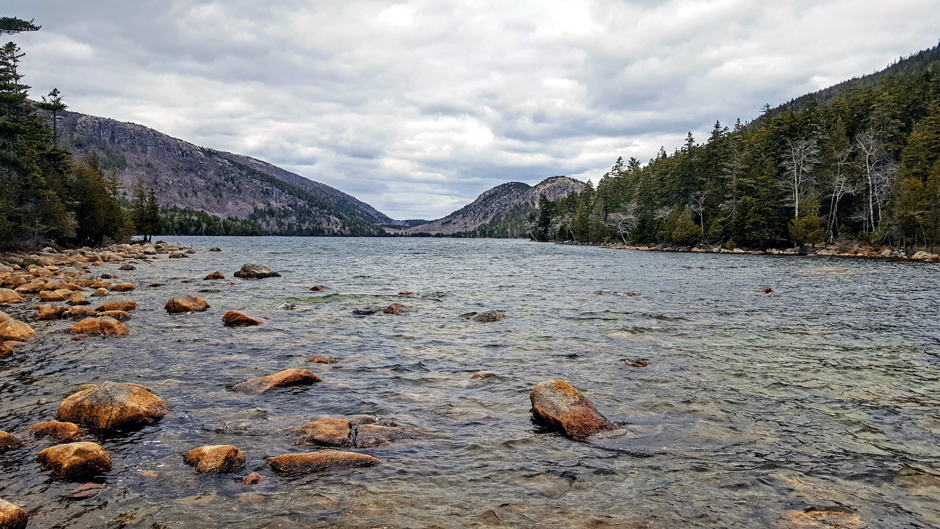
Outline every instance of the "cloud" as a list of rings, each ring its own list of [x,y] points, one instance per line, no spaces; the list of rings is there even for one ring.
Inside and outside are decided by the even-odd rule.
[[[690,131],[703,141],[716,121],[752,120],[764,103],[778,104],[812,90],[882,68],[896,58],[936,44],[939,23],[929,0],[907,0],[863,6],[849,0],[770,3],[754,0],[467,2],[353,0],[347,2],[158,0],[91,0],[86,2],[10,0],[7,12],[42,24],[42,31],[15,37],[27,55],[22,68],[35,97],[58,86],[73,110],[143,124],[196,144],[256,157],[348,192],[395,218],[438,218],[463,205],[488,188],[510,180],[533,183],[557,174],[597,180],[621,156],[649,160],[663,145],[670,153]]]

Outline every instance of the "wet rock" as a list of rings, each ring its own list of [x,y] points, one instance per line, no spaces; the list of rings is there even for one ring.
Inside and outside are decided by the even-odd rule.
[[[5,341],[25,341],[36,336],[35,332],[29,325],[14,319],[4,312],[0,312],[0,340]]]
[[[221,280],[225,279],[224,275],[221,272],[217,271],[208,275],[203,279],[206,280]]]
[[[536,491],[549,498],[557,499],[563,496],[570,489],[574,479],[570,476],[559,476],[551,473],[547,473],[525,478],[518,478],[512,481],[512,483],[528,489]]]
[[[108,381],[98,385],[89,385],[63,401],[58,410],[56,419],[84,425],[95,430],[104,431],[125,430],[152,424],[160,420],[169,410],[167,403],[143,386],[131,383],[117,383]]]
[[[76,334],[70,339],[73,341],[77,341],[84,340],[89,338],[89,335],[85,334]]]
[[[307,360],[308,362],[328,364],[333,364],[338,362],[339,360],[337,357],[319,354],[314,356]]]
[[[154,288],[162,286],[164,284],[157,282],[146,285],[149,288]]]
[[[808,273],[833,275],[850,274],[852,273],[852,270],[845,268],[815,268],[807,270]]]
[[[533,415],[536,420],[547,427],[561,432],[570,437],[586,437],[602,431],[613,430],[617,427],[597,411],[593,404],[571,385],[561,380],[553,380],[537,384],[530,394]]]
[[[207,251],[214,252],[221,252],[221,249],[217,247],[212,247],[214,248],[211,248]]]
[[[244,278],[259,279],[271,277],[281,277],[279,273],[273,272],[264,266],[251,264],[245,264],[239,271],[235,273],[235,277]]]
[[[394,315],[402,314],[408,312],[408,309],[403,305],[398,303],[394,303],[382,311],[386,314],[396,314]]]
[[[202,293],[217,293],[222,292],[218,289],[215,289],[208,288],[204,289],[201,289],[197,292]]]
[[[197,252],[193,249],[191,248],[184,251],[186,252],[184,253],[189,254],[194,254]]]
[[[124,271],[132,271],[136,270],[136,266],[135,268],[134,266],[129,264],[126,264],[119,267],[119,270]]]
[[[242,478],[241,483],[247,485],[255,485],[261,483],[263,479],[261,475],[256,472],[252,472]]]
[[[165,305],[165,310],[169,313],[202,312],[207,310],[210,306],[203,298],[199,297],[192,293],[185,294],[172,297]]]
[[[20,447],[23,443],[20,439],[13,435],[3,431],[0,431],[0,453],[10,450],[15,449]]]
[[[210,474],[215,474],[235,472],[244,466],[246,459],[243,453],[236,447],[228,445],[207,445],[191,450],[184,455],[184,463],[193,467],[197,473]]]
[[[503,315],[495,310],[487,311],[475,314],[471,319],[475,322],[487,323],[491,322],[495,322],[499,321],[503,319]]]
[[[55,477],[66,478],[74,478],[93,475],[110,471],[113,466],[108,455],[98,444],[89,442],[75,442],[51,447],[41,451],[37,457],[37,461],[44,467],[50,469]]]
[[[223,316],[223,324],[227,326],[249,326],[260,325],[263,321],[237,311],[227,311]]]
[[[39,293],[40,300],[44,302],[59,302],[66,301],[71,294],[71,291],[63,290],[49,291],[51,290],[44,290]]]
[[[409,297],[414,296],[414,293],[410,291],[402,291],[398,293],[398,296]]]
[[[300,385],[310,385],[321,381],[322,379],[305,369],[288,369],[265,377],[249,380],[235,385],[232,389],[237,392],[252,394],[260,394],[278,388]]]
[[[132,283],[119,283],[112,286],[110,290],[117,292],[121,292],[130,291],[136,289]]]
[[[779,529],[819,529],[828,528],[851,529],[864,529],[867,525],[858,514],[847,512],[838,508],[824,508],[810,507],[805,510],[789,510],[782,512]]]
[[[650,364],[648,360],[644,359],[637,359],[635,360],[625,360],[624,363],[631,367],[641,368],[648,367]]]
[[[0,359],[7,358],[13,354],[13,348],[7,345],[6,342],[0,342]]]
[[[195,280],[191,279],[181,280],[182,285],[183,284],[190,284],[195,282]]]
[[[100,287],[95,290],[90,296],[95,297],[100,297],[109,295],[109,291],[105,288],[104,287]]]
[[[81,438],[81,432],[79,428],[76,424],[69,422],[62,422],[53,420],[32,425],[26,431],[34,437],[41,438],[50,437],[60,442],[69,442],[76,441]]]
[[[129,334],[129,329],[119,321],[109,316],[103,316],[99,317],[94,317],[86,318],[69,327],[68,331],[74,334],[101,335],[107,337]]]
[[[110,310],[97,313],[99,317],[109,317],[119,321],[125,321],[130,320],[132,316],[129,312],[118,310]]]
[[[169,254],[169,258],[171,259],[188,258],[188,255],[181,253],[176,252],[172,252]]]
[[[23,509],[16,505],[0,498],[0,528],[5,529],[25,529],[28,523],[28,515]]]
[[[766,294],[771,294],[774,292],[772,288],[768,287],[758,289],[753,292],[757,293]]]
[[[89,305],[91,302],[85,298],[82,294],[76,292],[70,295],[68,300],[68,304],[73,306],[80,305]]]
[[[62,496],[63,499],[70,500],[82,500],[91,498],[106,490],[105,485],[90,482],[82,485]]]
[[[55,320],[63,318],[69,310],[69,307],[45,304],[40,306],[35,319],[40,320]]]
[[[65,317],[94,317],[99,314],[93,309],[89,307],[83,306],[74,306],[65,313]]]
[[[5,288],[0,288],[0,304],[8,304],[19,303],[24,301],[22,297],[18,293],[13,290]]]
[[[328,288],[323,285],[316,285],[312,287],[308,290],[315,291],[321,291],[327,289],[325,288]]]
[[[293,440],[293,445],[306,445],[340,447],[351,447],[350,436],[352,432],[350,421],[346,420],[327,417],[305,424],[297,429],[297,433],[303,434]]]
[[[355,444],[356,448],[368,448],[382,445],[399,440],[416,438],[420,435],[419,431],[415,429],[380,425],[376,424],[367,424],[360,426],[356,429]]]
[[[352,314],[359,316],[365,316],[372,315],[377,313],[382,309],[375,307],[367,307],[363,308],[353,309]]]
[[[292,303],[286,302],[281,302],[276,308],[276,310],[292,310],[296,309],[296,305]]]
[[[110,301],[100,304],[95,310],[98,312],[113,311],[129,311],[138,309],[137,303],[132,300],[125,299]]]
[[[264,459],[276,473],[291,475],[301,475],[335,469],[372,467],[382,462],[376,458],[363,454],[329,450],[319,451],[319,452],[295,454],[288,454]]]
[[[117,279],[117,277],[118,276],[105,273],[100,275],[101,279]]]

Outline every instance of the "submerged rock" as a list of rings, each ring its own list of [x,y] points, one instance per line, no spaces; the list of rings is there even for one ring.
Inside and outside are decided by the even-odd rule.
[[[112,467],[112,463],[108,455],[98,444],[89,442],[76,442],[50,447],[40,452],[37,457],[37,461],[44,467],[50,469],[55,477],[68,478],[73,478],[93,475],[110,471]]]
[[[394,315],[402,314],[408,312],[408,309],[403,305],[398,303],[394,303],[382,311],[386,314],[396,314]]]
[[[241,483],[247,485],[254,485],[260,483],[264,479],[261,475],[256,472],[252,472],[242,478]]]
[[[491,310],[478,313],[472,316],[472,321],[486,323],[499,321],[503,319],[503,315],[495,310]]]
[[[0,498],[0,528],[7,529],[25,529],[28,523],[28,515],[23,509],[16,505]]]
[[[810,507],[802,511],[798,510],[788,510],[783,512],[780,520],[779,529],[818,529],[827,528],[850,529],[864,529],[867,525],[858,514],[847,512],[838,508],[822,508]]]
[[[114,311],[127,311],[136,310],[138,306],[137,303],[129,299],[119,300],[109,301],[101,304],[95,309],[97,312]]]
[[[421,433],[414,429],[373,424],[366,424],[356,428],[355,443],[356,448],[366,448],[378,446],[398,440],[416,438]]]
[[[246,459],[243,453],[236,447],[228,445],[208,445],[191,450],[184,455],[184,463],[193,467],[197,473],[212,474],[235,472],[244,466]]]
[[[266,267],[260,265],[250,264],[245,264],[239,271],[235,273],[235,277],[244,278],[259,279],[271,277],[281,277],[279,273],[273,272]]]
[[[105,485],[89,482],[82,485],[62,496],[63,499],[72,500],[79,500],[91,498],[97,495],[106,489]]]
[[[227,311],[224,315],[222,319],[224,325],[229,326],[253,326],[263,324],[262,320],[252,317],[240,312],[234,311]]]
[[[56,419],[84,425],[95,430],[106,431],[131,429],[157,422],[170,410],[166,403],[143,386],[131,383],[118,383],[107,381],[99,385],[91,385],[66,398],[59,407]]]
[[[100,317],[90,317],[82,320],[69,327],[68,331],[74,334],[99,335],[107,337],[129,334],[129,330],[126,326],[116,319],[109,316],[102,316]]]
[[[352,314],[359,316],[364,316],[373,315],[377,313],[382,309],[375,307],[367,307],[363,308],[353,309]]]
[[[203,298],[199,297],[192,293],[187,293],[170,298],[165,306],[165,310],[169,313],[202,312],[207,310],[210,306]]]
[[[249,380],[235,385],[232,389],[237,392],[252,394],[260,394],[277,388],[294,386],[299,385],[309,385],[323,380],[306,369],[288,369],[265,377]]]
[[[306,445],[340,447],[351,447],[350,437],[352,433],[352,426],[349,420],[338,419],[330,417],[326,417],[306,424],[297,429],[297,433],[303,434],[293,440],[293,445]]]
[[[207,251],[214,252],[221,252],[221,249],[217,247],[212,247],[214,248],[211,248]]]
[[[319,363],[328,364],[333,364],[338,362],[339,360],[337,357],[319,354],[314,356],[307,360],[307,362]]]
[[[315,291],[322,291],[326,289],[327,287],[323,285],[316,285],[312,287],[308,290]]]
[[[375,466],[382,462],[376,458],[363,454],[329,450],[319,451],[319,452],[295,454],[288,454],[264,459],[275,472],[290,475],[300,475],[341,468],[359,468]]]
[[[81,438],[81,432],[79,428],[76,424],[69,422],[62,422],[53,420],[32,425],[27,430],[28,433],[38,438],[50,437],[60,442],[70,442],[75,441]]]
[[[221,280],[225,279],[224,275],[220,272],[219,271],[215,271],[204,278],[204,280]]]
[[[6,313],[0,311],[0,340],[5,341],[24,341],[36,336],[35,332],[29,325],[14,319]]]
[[[613,430],[617,428],[610,421],[600,414],[590,401],[571,385],[561,380],[553,380],[537,384],[530,394],[533,416],[540,423],[547,427],[561,432],[570,437],[586,437],[602,431]]]

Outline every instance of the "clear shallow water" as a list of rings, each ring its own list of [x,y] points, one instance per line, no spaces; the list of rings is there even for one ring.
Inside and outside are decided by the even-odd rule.
[[[938,325],[937,267],[921,264],[806,258],[632,252],[496,240],[268,238],[178,238],[200,251],[190,259],[142,261],[134,272],[116,272],[119,262],[94,268],[134,282],[138,288],[128,296],[139,303],[127,337],[72,342],[68,335],[44,332],[28,349],[0,362],[0,429],[13,432],[54,417],[60,401],[82,384],[109,380],[145,384],[173,408],[160,423],[130,435],[101,441],[115,467],[100,480],[108,489],[90,500],[70,501],[59,498],[81,484],[50,479],[34,461],[42,442],[0,456],[0,495],[31,512],[31,527],[451,527],[507,525],[525,527],[759,527],[776,525],[784,510],[832,506],[857,513],[872,527],[924,527],[940,525],[940,335]],[[427,436],[360,451],[382,459],[382,466],[285,479],[270,472],[262,457],[313,450],[291,446],[292,436],[282,431],[325,416],[347,417],[373,415],[427,431]],[[558,377],[574,385],[627,433],[582,443],[539,431],[531,421],[528,393],[536,383]],[[237,475],[199,476],[182,463],[181,453],[204,444],[234,444],[248,456],[247,468]],[[288,368],[307,368],[324,378],[324,383],[254,396],[232,393],[228,386]],[[213,307],[205,313],[169,317],[162,307],[171,294],[219,288],[219,293],[200,293]],[[228,278],[244,263],[264,264],[283,276],[259,281],[202,281],[217,269]],[[220,315],[237,309],[268,320],[257,328],[224,328]],[[411,314],[354,316],[353,309],[395,303],[409,306]],[[459,315],[490,309],[504,313],[504,321],[479,325]],[[265,476],[261,485],[245,486],[236,480],[252,470]],[[316,353],[340,357],[333,366],[305,362]],[[848,274],[813,273],[819,267],[847,268]],[[35,323],[36,330],[66,328],[63,322]],[[650,367],[634,368],[623,362],[647,359]],[[276,310],[283,301],[297,305],[295,311]],[[398,298],[401,290],[415,291],[417,298]],[[330,287],[321,293],[307,290],[316,283]],[[752,292],[770,286],[773,296]]]

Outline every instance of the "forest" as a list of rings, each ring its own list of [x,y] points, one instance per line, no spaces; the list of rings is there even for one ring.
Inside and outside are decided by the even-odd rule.
[[[555,201],[541,200],[538,215],[531,218],[530,237],[537,240],[666,244],[678,247],[746,247],[758,249],[837,243],[886,244],[909,249],[919,245],[932,249],[940,239],[940,47],[935,47],[902,60],[883,71],[798,98],[776,108],[765,107],[762,115],[748,123],[737,122],[730,128],[716,122],[708,138],[701,144],[689,133],[683,145],[670,154],[663,148],[645,164],[634,158],[618,160],[596,185]]]

